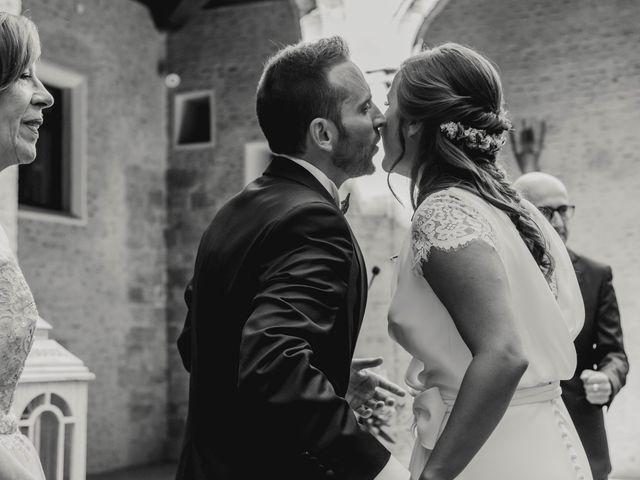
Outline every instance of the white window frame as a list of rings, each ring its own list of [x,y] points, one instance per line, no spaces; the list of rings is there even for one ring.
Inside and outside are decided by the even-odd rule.
[[[173,127],[172,144],[174,149],[179,150],[186,150],[208,148],[213,148],[216,144],[216,133],[215,96],[213,90],[196,90],[198,91],[180,92],[175,93],[174,97],[173,120]],[[178,138],[181,127],[181,121],[185,103],[190,100],[209,97],[210,115],[210,142],[204,142],[185,144],[178,144]]]
[[[70,413],[67,415],[57,406],[51,402],[52,392],[45,392],[31,399],[31,402],[40,396],[44,396],[44,401],[30,412],[28,418],[23,418],[24,412],[22,413],[18,424],[19,428],[27,428],[27,436],[41,456],[41,444],[40,446],[41,437],[40,431],[41,425],[41,415],[46,412],[54,414],[58,422],[58,428],[57,449],[55,453],[57,470],[53,480],[63,480],[65,463],[66,431],[71,429],[71,444],[70,448],[73,449],[76,436],[77,418],[72,414],[70,406],[64,398],[56,394],[64,403]],[[72,453],[68,467],[67,468],[70,473],[70,478],[74,477],[73,473],[74,465]]]
[[[18,218],[83,226],[87,224],[87,156],[86,152],[87,99],[87,81],[86,76],[41,59],[37,66],[37,74],[41,81],[56,88],[67,90],[70,97],[70,125],[68,152],[69,157],[70,203],[70,212],[58,212],[29,206],[19,205],[18,212]]]
[[[271,153],[267,141],[258,141],[254,142],[245,143],[244,168],[244,182],[245,186],[262,175],[262,174],[268,165],[271,157]]]

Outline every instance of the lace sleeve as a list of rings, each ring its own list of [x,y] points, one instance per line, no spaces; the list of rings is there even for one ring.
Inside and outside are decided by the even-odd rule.
[[[412,223],[412,235],[413,267],[419,272],[423,263],[428,261],[432,247],[447,252],[457,250],[476,240],[484,242],[495,248],[496,243],[494,231],[488,221],[480,212],[458,195],[444,190],[428,197],[416,211]]]
[[[11,404],[14,390],[31,347],[38,317],[38,313],[31,293],[12,253],[5,250],[0,245],[0,434],[7,433],[7,428],[12,428],[5,418]]]

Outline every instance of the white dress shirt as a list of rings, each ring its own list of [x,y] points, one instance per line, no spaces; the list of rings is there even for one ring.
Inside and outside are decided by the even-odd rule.
[[[288,159],[304,168],[316,178],[325,188],[329,192],[336,202],[337,205],[340,206],[340,197],[338,189],[334,182],[321,170],[314,165],[307,161],[286,155],[280,154],[277,155]]]

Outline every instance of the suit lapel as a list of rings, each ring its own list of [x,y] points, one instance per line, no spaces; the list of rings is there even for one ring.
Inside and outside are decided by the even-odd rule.
[[[357,241],[349,224],[345,218],[350,233],[356,260],[352,266],[347,293],[347,303],[351,319],[348,326],[352,352],[354,351],[365,310],[367,299],[367,274],[363,256]],[[304,185],[320,194],[332,205],[336,208],[337,214],[343,215],[333,197],[321,183],[307,170],[289,159],[275,155],[264,173],[265,175],[286,178]]]
[[[352,342],[352,351],[354,351],[356,342],[358,337],[365,311],[368,296],[367,275],[366,267],[364,259],[358,243],[350,228],[353,243],[357,261],[357,277],[351,284],[357,289],[356,293],[356,306],[357,310],[354,309],[354,323],[356,328],[355,332],[351,334]]]
[[[285,157],[273,156],[271,161],[264,174],[268,176],[275,176],[288,179],[304,185],[320,194],[341,213],[334,198],[320,182],[306,169]]]
[[[580,257],[574,252],[570,249],[567,248],[570,258],[571,259],[576,276],[581,289],[583,288],[583,266]]]

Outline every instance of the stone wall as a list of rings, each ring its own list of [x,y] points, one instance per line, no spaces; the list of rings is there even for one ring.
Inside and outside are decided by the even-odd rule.
[[[170,456],[175,458],[179,451],[187,409],[188,377],[184,371],[175,346],[175,341],[183,325],[186,310],[183,298],[184,289],[191,277],[200,237],[220,206],[244,186],[244,149],[246,143],[264,140],[255,115],[255,91],[265,60],[283,45],[296,42],[300,37],[297,13],[290,2],[282,0],[220,8],[202,12],[180,31],[170,34],[168,40],[168,62],[170,69],[183,79],[176,93],[213,89],[214,95],[216,131],[215,146],[192,149],[170,148],[168,179],[168,227],[166,236],[168,249],[168,353],[170,369],[170,399],[169,424]]]
[[[43,46],[42,59],[87,76],[88,96],[86,125],[88,143],[86,156],[88,216],[86,225],[71,225],[45,220],[19,219],[19,253],[21,264],[43,317],[54,326],[53,337],[84,361],[97,378],[89,385],[87,471],[95,472],[161,460],[164,456],[167,422],[166,280],[164,231],[166,223],[166,91],[157,63],[165,57],[165,37],[155,29],[148,10],[139,3],[128,0],[73,2],[62,0],[24,0],[22,9],[38,24]]]
[[[526,2],[513,2],[505,0],[450,0],[431,24],[424,38],[428,46],[453,40],[474,47],[496,62],[501,72],[508,106],[517,127],[522,118],[546,119],[547,134],[540,168],[564,180],[577,208],[571,226],[570,245],[578,251],[612,265],[631,370],[627,386],[615,400],[607,417],[614,473],[620,476],[640,474],[640,417],[637,410],[637,400],[640,396],[640,297],[636,294],[640,288],[640,227],[638,221],[638,210],[640,203],[640,137],[637,132],[640,121],[640,52],[636,47],[640,41],[640,7],[636,2],[625,0],[602,2],[595,0],[534,0]],[[508,148],[503,157],[513,178],[519,173]]]

